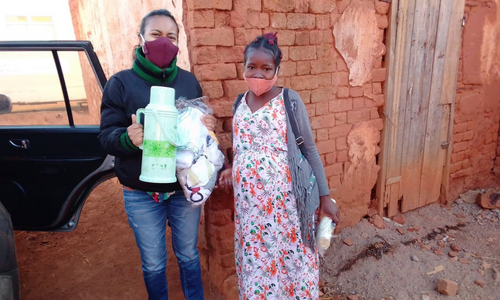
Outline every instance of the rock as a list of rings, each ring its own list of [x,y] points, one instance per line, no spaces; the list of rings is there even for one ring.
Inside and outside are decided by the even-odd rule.
[[[454,215],[458,218],[466,218],[466,215],[462,213],[458,213]]]
[[[458,257],[452,257],[450,260],[454,261],[458,261]]]
[[[445,245],[444,241],[440,241],[436,244],[440,247],[443,248],[445,247]]]
[[[475,280],[474,283],[479,286],[482,287],[484,287],[484,282],[483,281],[478,279],[479,280]]]
[[[437,255],[442,255],[443,254],[441,250],[442,249],[438,249],[434,250],[434,253]]]
[[[455,282],[451,280],[440,278],[438,279],[437,280],[437,291],[442,294],[453,296],[457,295],[458,284]]]
[[[318,286],[320,289],[325,287],[326,285],[324,280],[320,278],[318,284]]]
[[[383,220],[388,223],[391,223],[391,219],[386,217],[382,217]]]
[[[482,266],[483,270],[487,270],[491,268],[491,265],[486,262],[483,261]]]
[[[350,300],[358,300],[359,299],[358,295],[349,295],[348,298]]]
[[[477,271],[482,277],[484,275],[484,271],[480,269],[478,269]]]
[[[426,295],[422,295],[422,300],[431,300],[431,298],[430,297]]]
[[[384,229],[385,227],[385,225],[383,219],[378,215],[374,215],[371,219],[371,223],[376,227],[380,229]]]
[[[353,244],[353,243],[352,239],[348,238],[347,238],[343,240],[344,241],[342,242],[348,246],[352,246]]]
[[[321,291],[318,292],[319,297],[325,296],[323,295],[325,294]]]
[[[448,251],[448,256],[451,257],[457,257],[458,255],[458,253],[454,251],[450,251],[449,253]]]
[[[494,267],[493,268],[493,276],[492,276],[493,278],[496,283],[500,283],[500,268]]]
[[[397,228],[396,230],[400,235],[404,235],[405,234],[405,230],[402,228]]]
[[[500,207],[500,193],[490,190],[485,193],[479,193],[476,198],[476,203],[481,207],[487,209],[499,209]]]
[[[470,264],[470,261],[468,259],[464,258],[460,258],[458,259],[460,263],[465,264]]]
[[[420,231],[418,230],[421,229],[417,226],[415,226],[408,228],[407,231],[412,232]]]
[[[410,257],[412,261],[419,262],[418,256],[417,258],[415,255],[411,255],[411,257]]]
[[[464,202],[469,203],[474,203],[476,200],[477,195],[480,193],[478,190],[474,190],[470,191],[467,191],[469,192],[460,195],[460,197]]]
[[[460,198],[456,200],[455,203],[459,204],[463,204],[464,203],[463,199]]]
[[[367,238],[370,236],[365,232],[364,231],[361,235],[362,238]]]
[[[451,242],[450,247],[453,251],[458,252],[462,250],[461,247],[460,247],[454,243],[452,243]]]
[[[406,224],[406,220],[404,216],[405,215],[399,214],[393,217],[392,218],[393,221],[402,225],[405,225]]]
[[[369,208],[367,212],[368,217],[372,218],[374,216],[378,214],[378,210],[374,208]]]
[[[423,250],[430,251],[431,249],[431,245],[422,245],[421,247]]]
[[[487,242],[491,242],[490,243],[494,241],[494,239],[493,238],[489,238],[488,237]]]

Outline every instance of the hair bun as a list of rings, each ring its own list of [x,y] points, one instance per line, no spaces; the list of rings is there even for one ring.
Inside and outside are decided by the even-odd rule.
[[[263,38],[267,40],[269,44],[273,46],[275,44],[277,45],[278,43],[277,32],[273,32],[275,33],[267,33],[262,36]]]

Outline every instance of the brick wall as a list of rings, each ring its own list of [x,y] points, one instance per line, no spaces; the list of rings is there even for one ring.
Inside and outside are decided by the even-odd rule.
[[[475,1],[467,0],[465,10],[466,25],[463,32],[462,49],[459,68],[454,125],[453,132],[453,144],[450,169],[450,195],[453,201],[462,192],[468,189],[472,189],[498,186],[499,180],[494,174],[495,166],[498,175],[499,173],[500,159],[495,159],[500,152],[499,142],[500,100],[498,96],[500,92],[500,81],[499,66],[500,52],[498,48],[498,37],[500,33],[500,20],[496,20],[498,12],[500,1]]]
[[[350,167],[350,173],[378,173],[378,167],[375,163],[376,150],[370,152],[370,163],[355,172],[350,158],[358,155],[350,146],[349,136],[359,124],[365,124],[356,133],[366,132],[374,150],[383,124],[378,109],[384,102],[382,88],[386,73],[382,65],[382,56],[385,50],[382,43],[384,30],[388,26],[387,13],[389,4],[375,0],[365,1],[352,0],[357,10],[351,8],[351,1],[311,0],[215,0],[201,1],[189,0],[184,2],[184,18],[192,70],[201,83],[204,93],[210,97],[218,121],[217,132],[222,147],[227,152],[231,147],[232,104],[236,96],[247,89],[243,79],[243,48],[259,34],[278,31],[278,39],[283,55],[278,84],[298,91],[307,107],[313,132],[325,169],[330,188],[336,188],[341,191],[343,186],[364,185],[363,204],[355,202],[360,195],[353,193],[337,193],[341,207],[351,205],[350,209],[345,209],[344,219],[354,216],[349,224],[346,220],[345,225],[355,223],[366,213],[370,200],[370,192],[376,181],[355,180],[353,175],[347,175]],[[216,191],[205,207],[205,220],[206,242],[201,250],[213,284],[226,295],[232,297],[237,294],[234,261],[233,229],[233,197]],[[367,58],[363,74],[354,66],[348,64],[348,54],[337,51],[335,40],[361,32],[363,26],[337,29],[338,38],[333,35],[333,28],[345,12],[366,14],[374,21],[368,29],[374,32],[374,41],[378,46],[375,52],[371,45],[351,45],[356,54]],[[356,86],[350,85],[356,80]]]

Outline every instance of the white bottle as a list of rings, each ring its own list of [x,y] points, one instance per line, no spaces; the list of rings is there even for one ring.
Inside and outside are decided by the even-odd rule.
[[[329,248],[336,224],[332,219],[326,216],[324,216],[321,220],[317,229],[316,239],[317,245],[318,250],[321,256],[323,256],[324,252]],[[330,199],[335,203],[337,202],[333,199]]]

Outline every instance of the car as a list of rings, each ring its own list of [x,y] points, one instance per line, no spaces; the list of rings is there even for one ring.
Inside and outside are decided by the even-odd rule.
[[[107,154],[98,141],[99,128],[98,121],[90,112],[94,106],[97,111],[106,77],[90,41],[0,41],[0,300],[19,299],[19,279],[15,248],[14,230],[33,231],[71,231],[76,228],[85,200],[94,188],[102,182],[114,176],[114,157]]]

